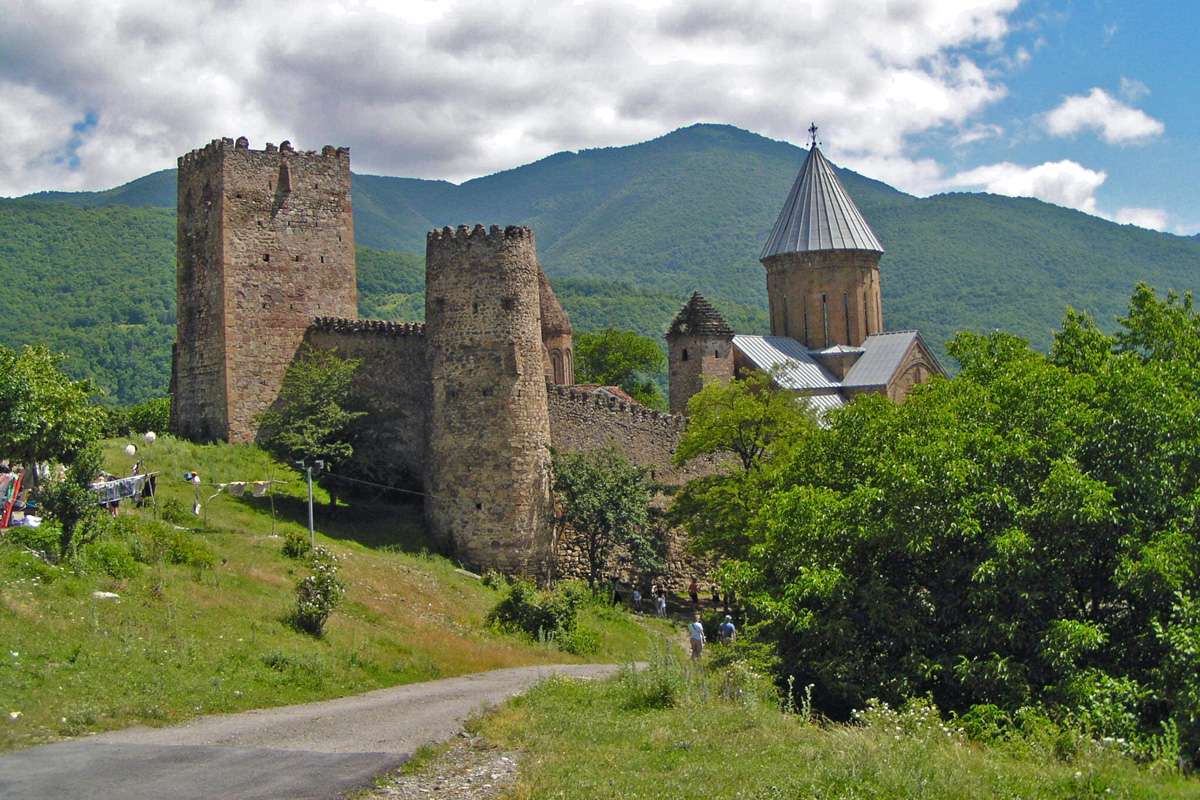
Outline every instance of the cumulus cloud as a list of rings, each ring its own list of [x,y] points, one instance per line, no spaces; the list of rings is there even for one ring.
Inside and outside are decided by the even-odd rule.
[[[800,140],[810,120],[818,120],[830,156],[853,167],[879,162],[919,183],[929,166],[907,155],[913,135],[944,127],[961,128],[1006,91],[970,54],[1005,39],[1016,0],[908,0],[881,5],[873,0],[815,0],[800,7],[759,0],[601,0],[584,4],[516,0],[503,4],[472,0],[342,0],[334,3],[300,0],[162,2],[158,0],[29,0],[8,7],[0,34],[0,133],[7,145],[0,159],[0,196],[46,188],[101,188],[174,164],[174,157],[217,136],[247,135],[255,146],[286,138],[307,149],[327,143],[352,146],[355,171],[461,179],[525,163],[558,150],[631,143],[698,121],[727,122],[780,138]]]
[[[1031,197],[1094,214],[1098,213],[1094,192],[1106,181],[1106,172],[1089,169],[1069,159],[1028,167],[1008,162],[1003,162],[979,167],[956,174],[943,183],[948,188],[978,189],[997,194],[1016,197]]]
[[[1113,221],[1123,224],[1130,224],[1157,231],[1168,231],[1168,215],[1165,210],[1158,208],[1126,207],[1118,209],[1112,217]]]
[[[1097,86],[1086,95],[1076,95],[1065,98],[1061,104],[1046,114],[1044,120],[1046,128],[1054,136],[1072,136],[1084,130],[1095,130],[1104,141],[1111,144],[1125,144],[1142,142],[1162,134],[1165,129],[1163,123],[1140,110],[1124,104]]]

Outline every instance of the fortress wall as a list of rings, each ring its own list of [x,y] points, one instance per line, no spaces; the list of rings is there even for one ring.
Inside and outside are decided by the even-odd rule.
[[[547,387],[552,446],[557,450],[577,452],[615,444],[632,462],[650,470],[651,481],[665,487],[679,486],[694,478],[713,473],[721,466],[719,460],[707,458],[696,459],[681,467],[673,466],[671,460],[686,424],[683,417],[652,411],[641,406],[612,401],[565,387],[551,385]],[[666,572],[656,583],[682,594],[694,576],[707,590],[712,564],[686,552],[686,533],[681,529],[664,527]],[[586,579],[588,571],[586,555],[579,534],[570,529],[560,532],[556,543],[556,568],[558,577]],[[628,586],[639,580],[629,567],[627,552],[616,552],[605,571],[605,576],[614,576]],[[657,515],[666,510],[670,502],[668,494],[661,493],[651,502]],[[642,590],[648,597],[649,581],[643,581]]]
[[[425,469],[431,387],[423,324],[320,318],[306,331],[305,342],[315,347],[336,349],[341,357],[362,360],[353,382],[355,399],[368,414],[356,421],[354,462],[358,473],[382,483],[421,483]]]

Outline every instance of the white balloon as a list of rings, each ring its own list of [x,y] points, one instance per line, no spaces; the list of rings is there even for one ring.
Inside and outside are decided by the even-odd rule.
[[[130,457],[132,457],[137,453],[136,447],[132,444],[128,444],[124,449],[125,454]]]
[[[153,431],[148,431],[144,434],[144,438],[147,444],[152,444],[156,441],[157,437],[156,433]]]

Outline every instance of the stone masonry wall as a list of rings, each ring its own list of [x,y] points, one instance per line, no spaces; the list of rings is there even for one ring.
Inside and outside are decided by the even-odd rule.
[[[177,335],[172,364],[172,404],[170,429],[178,435],[202,441],[224,438],[227,431],[227,389],[225,379],[225,318],[222,231],[220,223],[223,212],[223,159],[219,150],[211,146],[179,159],[177,187],[177,268],[176,281]]]
[[[367,413],[354,424],[354,461],[358,473],[385,484],[406,483],[422,484],[424,476],[428,430],[428,414],[432,392],[423,324],[320,318],[308,330],[304,342],[316,347],[336,349],[339,356],[362,360],[353,380],[354,404]]]
[[[614,444],[634,463],[651,470],[651,481],[666,487],[680,486],[694,478],[710,474],[720,467],[715,459],[696,459],[678,468],[671,461],[685,426],[685,418],[655,412],[638,405],[631,405],[559,386],[547,386],[552,443],[555,449],[570,452],[584,451]],[[681,529],[665,530],[666,568],[664,575],[654,577],[656,582],[676,592],[683,592],[694,576],[705,585],[712,565],[686,552],[686,535]],[[569,529],[562,532],[555,546],[557,577],[587,578],[588,566],[578,534]],[[605,571],[605,576],[615,576],[625,584],[649,580],[644,576],[633,575],[626,553],[617,552]],[[660,493],[653,501],[655,508],[662,512],[669,504],[669,496]],[[650,587],[644,584],[643,593]]]
[[[729,382],[734,376],[734,355],[731,337],[699,336],[668,336],[669,359],[669,398],[671,413],[686,414],[688,400],[711,381]]]
[[[550,432],[543,365],[537,261],[533,233],[526,227],[478,227],[434,230],[427,237],[426,272],[426,328],[432,390],[429,437],[427,518],[434,534],[474,568],[496,568],[510,574],[544,575],[549,569],[551,531],[549,526]]]
[[[175,371],[179,406],[173,430],[196,439],[221,438],[240,443],[255,438],[254,417],[276,398],[284,372],[293,359],[312,319],[320,316],[353,317],[357,315],[355,263],[348,148],[325,147],[320,153],[294,151],[288,143],[254,151],[244,139],[219,139],[179,159],[178,266],[179,362]]]
[[[880,253],[866,251],[826,251],[784,254],[765,259],[772,335],[795,338],[814,350],[838,344],[857,346],[869,335],[883,332],[882,308],[878,265]]]

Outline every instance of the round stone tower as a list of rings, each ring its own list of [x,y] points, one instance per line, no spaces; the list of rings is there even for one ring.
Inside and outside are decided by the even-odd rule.
[[[814,141],[763,250],[760,259],[766,269],[771,333],[798,340],[813,351],[841,345],[858,348],[867,337],[884,331],[878,265],[884,249],[816,144],[814,127]]]
[[[426,335],[432,385],[427,470],[427,517],[435,535],[467,563],[479,568],[495,568],[509,574],[540,575],[546,570],[550,547],[550,433],[540,316],[539,271],[532,230],[522,227],[478,226],[436,229],[427,236],[426,273]]]

